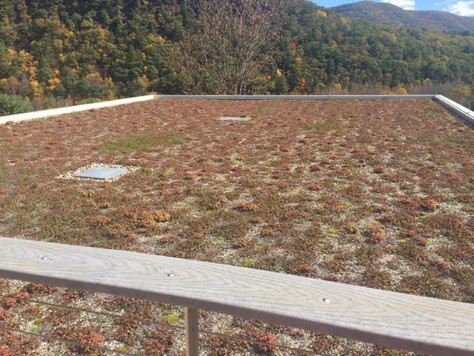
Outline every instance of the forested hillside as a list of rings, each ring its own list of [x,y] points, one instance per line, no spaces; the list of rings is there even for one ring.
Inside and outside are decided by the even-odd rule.
[[[389,3],[379,3],[371,1],[361,1],[358,2],[346,4],[330,8],[330,10],[343,16],[354,19],[370,21],[383,24],[399,27],[406,27],[411,28],[424,29],[436,32],[455,32],[460,33],[467,32],[474,33],[474,17],[465,17],[442,11],[421,11],[405,10]]]
[[[64,97],[71,102],[140,95],[146,92],[199,94],[306,93],[345,92],[381,90],[404,93],[408,90],[429,90],[437,85],[453,88],[460,97],[470,98],[474,76],[474,36],[448,35],[412,29],[399,29],[343,18],[305,0],[238,0],[231,3],[221,0],[0,0],[0,94],[19,95],[37,103],[47,103]]]

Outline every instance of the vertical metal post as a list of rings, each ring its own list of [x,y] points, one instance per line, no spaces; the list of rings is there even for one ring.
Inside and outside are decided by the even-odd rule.
[[[198,310],[196,309],[185,307],[185,327],[186,349],[186,356],[199,356],[199,338],[198,321],[199,317]]]

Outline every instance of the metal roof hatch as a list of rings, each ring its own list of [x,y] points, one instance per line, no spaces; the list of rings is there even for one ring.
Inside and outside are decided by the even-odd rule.
[[[91,179],[104,180],[110,180],[118,177],[127,173],[129,169],[122,167],[100,166],[96,167],[90,168],[82,172],[74,174],[74,177],[79,178]]]

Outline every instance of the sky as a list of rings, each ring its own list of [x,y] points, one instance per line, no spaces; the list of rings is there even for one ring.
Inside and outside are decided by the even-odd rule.
[[[474,0],[371,0],[375,2],[386,2],[398,6],[407,10],[433,10],[446,11],[463,16],[474,16]],[[360,1],[361,0],[311,0],[318,5],[326,7],[330,7],[348,3]]]

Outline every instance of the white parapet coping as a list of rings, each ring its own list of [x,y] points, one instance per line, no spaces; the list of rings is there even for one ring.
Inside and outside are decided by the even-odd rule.
[[[149,95],[145,96],[142,96],[101,102],[97,103],[85,104],[53,109],[17,114],[6,116],[0,117],[0,124],[4,124],[7,122],[17,122],[49,117],[78,112],[115,106],[133,103],[146,101],[155,99],[155,95]]]
[[[433,100],[442,105],[452,112],[456,115],[460,117],[469,123],[469,124],[474,125],[474,111],[471,110],[461,105],[456,102],[441,95],[436,95],[433,99]]]

